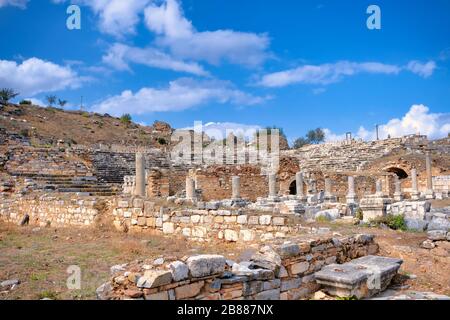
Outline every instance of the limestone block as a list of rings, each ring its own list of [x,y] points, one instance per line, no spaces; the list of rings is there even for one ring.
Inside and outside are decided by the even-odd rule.
[[[172,282],[172,275],[170,271],[160,270],[147,270],[142,277],[139,278],[137,283],[137,287],[150,289],[169,284]]]
[[[310,264],[307,262],[298,262],[300,263],[296,263],[292,265],[291,264],[290,270],[291,268],[291,273],[295,275],[304,273],[305,272],[309,270]]]
[[[247,215],[241,215],[237,216],[237,223],[240,224],[247,224]]]
[[[269,225],[271,224],[272,216],[270,215],[263,215],[259,217],[259,224],[264,225]]]
[[[190,273],[193,277],[197,278],[204,277],[224,272],[225,268],[226,260],[223,256],[217,255],[199,255],[188,258],[187,263]]]
[[[186,264],[180,261],[176,261],[171,263],[168,266],[171,272],[173,280],[176,282],[181,281],[188,278],[189,273],[189,269]]]
[[[240,236],[239,234],[241,240],[247,242],[254,241],[255,237],[255,232],[253,230],[249,230],[243,229],[245,230],[240,230]]]
[[[237,242],[239,238],[239,236],[237,232],[233,230],[228,229],[224,231],[224,237],[226,241],[235,242]]]
[[[199,294],[201,290],[204,285],[204,281],[200,281],[198,282],[197,282],[182,286],[175,288],[175,295],[177,300],[193,298]]]
[[[163,233],[166,234],[173,234],[175,230],[174,228],[174,224],[170,222],[165,222],[165,224],[164,222],[162,226],[163,228]]]
[[[191,229],[191,231],[192,237],[203,238],[205,238],[207,236],[207,232],[208,232],[206,228],[205,227],[197,226]]]
[[[291,278],[293,279],[281,280],[281,284],[280,288],[281,292],[287,291],[293,289],[295,289],[301,286],[302,280],[301,278]]]

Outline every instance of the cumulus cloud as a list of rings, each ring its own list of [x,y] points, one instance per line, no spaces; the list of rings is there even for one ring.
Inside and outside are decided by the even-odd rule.
[[[400,68],[394,65],[383,64],[376,62],[357,63],[348,61],[341,61],[333,64],[306,65],[293,69],[264,75],[260,82],[261,85],[267,87],[281,87],[296,83],[321,85],[325,85],[339,81],[346,76],[351,76],[360,73],[396,74],[400,73]]]
[[[117,43],[111,46],[107,54],[102,58],[103,62],[110,65],[119,70],[130,70],[129,64],[133,63],[145,65],[151,67],[189,73],[201,76],[205,76],[209,74],[198,64],[194,62],[186,62],[174,58],[155,48],[143,48],[132,47],[121,43]]]
[[[8,6],[12,6],[17,7],[21,9],[25,9],[27,4],[28,0],[0,0],[0,8]]]
[[[70,3],[75,4],[89,6],[99,18],[99,27],[102,32],[118,37],[122,37],[128,34],[134,34],[136,31],[136,26],[140,21],[140,17],[145,7],[153,0],[126,0],[128,1],[120,0],[74,0]],[[53,0],[54,3],[68,2],[66,0]]]
[[[428,107],[419,103],[418,105],[412,105],[409,111],[401,118],[390,119],[387,123],[379,126],[379,136],[382,140],[389,136],[393,138],[400,137],[411,134],[419,134],[426,135],[431,139],[435,139],[445,137],[450,133],[450,113],[432,113]],[[367,129],[361,125],[355,137],[365,140],[376,140],[376,133],[375,129]],[[345,134],[334,134],[330,129],[325,129],[326,137],[326,141],[340,141],[345,139]]]
[[[56,91],[69,88],[75,88],[80,87],[82,83],[86,78],[81,77],[68,66],[63,66],[36,58],[31,58],[24,61],[20,64],[14,61],[4,60],[0,60],[0,87],[5,87],[12,88],[24,95],[34,95],[43,92],[47,92]]]
[[[187,20],[184,15],[177,0],[166,0],[161,5],[151,4],[145,9],[145,21],[148,28],[158,35],[157,43],[161,46],[169,48],[174,55],[180,58],[206,61],[211,64],[218,64],[223,61],[238,64],[253,66],[259,65],[269,57],[267,52],[270,42],[268,35],[243,32],[238,32],[231,30],[221,30],[200,32],[195,29],[191,21]]]
[[[145,87],[134,93],[130,90],[123,91],[120,95],[113,96],[100,103],[93,106],[92,109],[98,112],[120,115],[124,113],[128,113],[137,115],[154,112],[177,111],[181,111],[202,105],[211,102],[222,104],[228,103],[238,105],[256,105],[264,102],[266,98],[254,96],[237,89],[229,82],[217,80],[205,80],[201,81],[190,78],[183,78],[170,82],[167,88],[159,88]]]
[[[398,74],[404,69],[408,70],[425,78],[431,76],[436,67],[435,62],[431,61],[425,63],[421,63],[417,61],[412,61],[404,68],[396,65],[380,63],[381,62],[366,62],[362,63],[347,61],[341,61],[334,63],[330,63],[318,65],[305,65],[296,68],[264,75],[259,82],[260,85],[266,87],[282,87],[297,83],[301,84],[326,85],[340,81],[344,78],[362,73],[394,75]]]
[[[410,62],[409,62],[406,68],[408,70],[415,74],[416,74],[422,77],[427,78],[431,76],[436,68],[437,67],[435,62],[433,61],[429,61],[425,63],[421,63],[421,62],[415,60]]]

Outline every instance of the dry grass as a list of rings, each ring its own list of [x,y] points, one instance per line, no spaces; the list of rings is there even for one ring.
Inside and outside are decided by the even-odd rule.
[[[48,297],[54,299],[95,299],[95,289],[100,285],[108,280],[110,276],[109,270],[112,265],[121,264],[140,259],[151,259],[168,255],[180,258],[186,255],[197,253],[219,253],[228,255],[233,259],[233,253],[238,251],[234,246],[226,245],[213,245],[192,243],[176,237],[164,237],[155,235],[135,234],[125,234],[112,231],[98,230],[79,230],[43,228],[38,231],[33,231],[33,227],[21,227],[0,225],[0,280],[20,278],[21,283],[16,289],[6,294],[0,293],[0,299],[39,299]],[[82,272],[82,290],[68,290],[66,286],[67,275],[66,270],[70,265],[76,265],[80,267]]]

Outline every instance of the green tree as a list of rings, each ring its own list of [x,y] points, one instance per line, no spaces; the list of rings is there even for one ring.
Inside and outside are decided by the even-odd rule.
[[[123,114],[120,119],[120,121],[124,124],[129,125],[131,123],[132,119],[131,115],[129,114]]]
[[[293,147],[294,149],[298,149],[306,145],[310,144],[308,140],[308,139],[301,137],[297,139],[294,142]]]
[[[324,131],[320,128],[316,128],[318,129],[308,131],[306,138],[311,144],[318,144],[324,141],[325,139],[325,135]]]
[[[50,107],[51,107],[56,103],[57,99],[57,97],[53,95],[48,95],[50,96],[46,96],[46,99]]]
[[[58,104],[62,107],[64,107],[67,103],[67,101],[65,100],[58,99]]]
[[[20,94],[9,88],[2,88],[0,91],[0,102],[3,104],[10,102],[8,101],[18,96]]]

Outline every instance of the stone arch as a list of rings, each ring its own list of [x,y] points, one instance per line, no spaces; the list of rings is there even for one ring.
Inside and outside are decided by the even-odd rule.
[[[390,167],[385,170],[385,171],[396,174],[400,180],[402,180],[408,178],[408,175],[406,171],[400,168],[396,167]]]
[[[294,179],[289,185],[289,195],[297,195],[297,191],[296,180]]]

